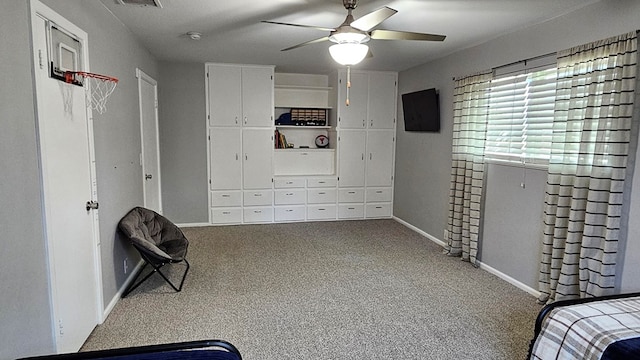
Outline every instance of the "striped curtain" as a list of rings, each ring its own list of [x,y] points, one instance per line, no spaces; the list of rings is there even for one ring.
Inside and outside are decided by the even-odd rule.
[[[550,302],[563,299],[606,295],[614,291],[617,250],[622,224],[621,220],[625,182],[630,145],[636,73],[637,49],[637,36],[635,32],[562,51],[558,55],[558,73],[551,156],[545,195],[543,249],[539,280],[540,302]]]
[[[460,256],[463,260],[468,261],[477,267],[477,256],[481,219],[481,208],[483,191],[484,169],[484,149],[486,138],[491,73],[485,73],[456,80],[454,94],[454,111],[452,161],[448,222],[445,252],[451,256]]]

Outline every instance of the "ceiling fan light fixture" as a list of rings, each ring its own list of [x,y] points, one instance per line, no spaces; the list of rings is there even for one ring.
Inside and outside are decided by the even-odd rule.
[[[332,58],[338,63],[342,65],[348,66],[357,64],[361,62],[366,56],[368,52],[368,46],[363,44],[357,43],[339,43],[329,47],[329,51]]]
[[[350,32],[337,32],[329,36],[329,40],[338,44],[345,43],[364,43],[369,41],[370,37],[366,33]]]

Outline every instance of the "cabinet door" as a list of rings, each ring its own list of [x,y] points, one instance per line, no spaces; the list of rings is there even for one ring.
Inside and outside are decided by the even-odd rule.
[[[241,181],[241,130],[238,128],[212,128],[210,131],[210,154],[209,158],[210,162],[210,186],[211,190],[227,190],[240,189]]]
[[[253,127],[271,127],[273,123],[273,94],[274,90],[273,79],[273,68],[251,67],[246,67],[242,69],[242,98],[243,116],[242,121],[244,126]]]
[[[241,68],[236,66],[216,65],[207,65],[208,73],[209,118],[210,126],[240,126],[242,117],[242,101],[241,78]]]
[[[272,167],[273,145],[272,137],[273,133],[271,129],[242,129],[243,159],[243,181],[244,189],[272,189]]]
[[[338,183],[339,187],[360,187],[364,186],[365,174],[365,151],[366,131],[350,131],[346,130],[340,132],[339,139],[339,153],[338,157],[339,169],[339,179]]]
[[[347,81],[346,72],[341,72],[340,77],[338,93],[339,93],[338,106],[339,127],[342,129],[361,129],[366,128],[368,99],[368,87],[369,89],[368,75],[360,73],[351,73],[351,86],[349,90],[349,99],[350,105],[346,107],[347,91]]]
[[[367,153],[366,158],[367,162],[366,166],[367,186],[391,186],[393,173],[394,136],[394,131],[377,131],[369,130],[367,137]]]
[[[371,129],[395,129],[397,94],[396,87],[396,74],[392,73],[371,73],[369,76],[369,95],[370,99],[368,115],[369,117],[367,126]]]

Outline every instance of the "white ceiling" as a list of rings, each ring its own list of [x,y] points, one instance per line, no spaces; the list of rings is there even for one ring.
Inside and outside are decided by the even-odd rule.
[[[277,72],[310,73],[326,73],[340,66],[333,62],[328,53],[328,42],[314,44],[285,52],[279,50],[296,44],[326,36],[326,32],[312,29],[261,23],[261,19],[334,28],[342,23],[347,13],[340,0],[160,0],[162,8],[122,5],[116,0],[100,0],[159,60],[178,62],[216,62],[276,65]],[[594,0],[360,0],[353,14],[356,19],[384,5],[399,11],[376,28],[447,35],[445,42],[371,40],[369,45],[374,57],[366,59],[356,67],[364,69],[401,71],[523,28],[540,23],[598,1]],[[184,35],[191,30],[202,33],[201,40],[195,41]]]

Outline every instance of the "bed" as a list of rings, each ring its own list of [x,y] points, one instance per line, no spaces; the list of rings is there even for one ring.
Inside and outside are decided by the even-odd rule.
[[[640,293],[632,293],[593,298],[558,301],[545,306],[540,312],[536,320],[533,340],[531,341],[528,358],[532,360],[563,359],[600,359],[605,360],[640,359]]]

